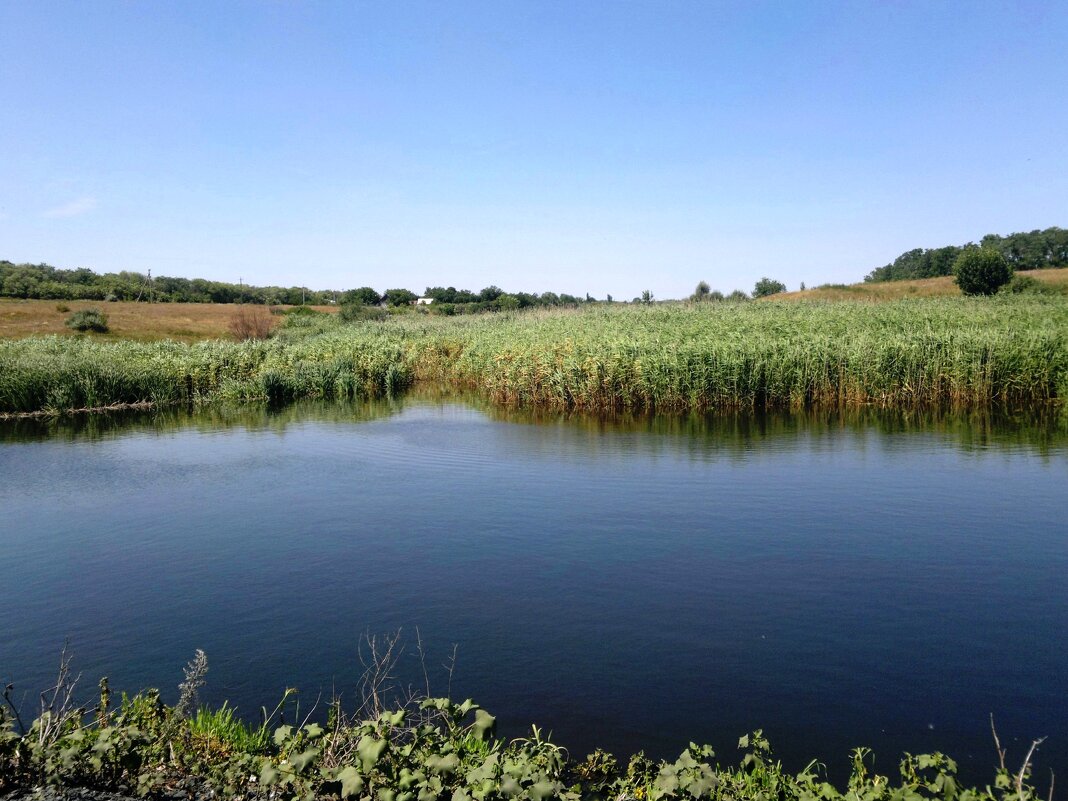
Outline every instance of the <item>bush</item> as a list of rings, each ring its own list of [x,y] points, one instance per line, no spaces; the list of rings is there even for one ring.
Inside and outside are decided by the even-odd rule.
[[[339,313],[339,319],[345,323],[364,321],[380,321],[384,320],[388,317],[388,313],[383,309],[373,306],[369,306],[358,303],[348,303],[341,306]]]
[[[70,311],[70,307],[64,303],[56,304],[56,311],[60,313],[65,313]]]
[[[320,311],[309,306],[305,305],[298,305],[285,310],[281,313],[291,318],[304,317],[313,318],[326,316],[326,312]]]
[[[1068,294],[1068,287],[1051,284],[1027,275],[1015,274],[1012,279],[997,291],[1001,294],[1017,294],[1036,295],[1055,296]]]
[[[993,248],[970,247],[964,250],[954,263],[953,272],[958,286],[964,295],[992,295],[1002,286],[1008,283],[1013,278],[1013,269],[1000,251]]]
[[[775,294],[781,293],[786,291],[786,286],[781,282],[765,277],[756,282],[752,296],[755,298],[760,298]]]
[[[108,319],[106,314],[97,309],[88,309],[75,312],[66,320],[65,325],[69,328],[79,331],[91,331],[101,333],[105,333],[109,330],[107,323]]]
[[[1042,286],[1039,281],[1030,276],[1022,275],[1014,275],[1010,281],[1002,286],[998,291],[1003,294],[1042,294]]]
[[[230,319],[228,327],[233,337],[239,341],[265,339],[269,337],[274,325],[274,320],[268,309],[262,305],[240,305]]]

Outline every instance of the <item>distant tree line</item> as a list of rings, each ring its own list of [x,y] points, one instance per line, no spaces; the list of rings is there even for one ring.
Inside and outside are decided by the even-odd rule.
[[[983,248],[990,248],[999,251],[1013,270],[1030,270],[1068,267],[1068,229],[1052,227],[1044,230],[1035,230],[1028,233],[1014,233],[1007,236],[992,234],[983,237],[979,244]],[[866,282],[907,280],[952,275],[955,263],[966,248],[974,247],[973,242],[960,246],[949,246],[932,249],[917,248],[902,254],[891,263],[874,270],[865,277]]]
[[[523,292],[508,293],[493,284],[477,293],[464,289],[458,290],[453,287],[427,287],[423,297],[433,299],[433,304],[429,307],[432,313],[448,315],[475,313],[489,311],[501,311],[537,307],[577,306],[582,304],[596,302],[588,293],[582,298],[565,293],[544,292],[539,294]]]
[[[741,290],[734,290],[728,296],[717,290],[712,290],[707,282],[702,280],[697,285],[693,294],[688,297],[691,302],[741,301],[751,300],[750,295]],[[751,298],[761,298],[787,291],[786,285],[779,281],[762,276],[755,285]]]
[[[127,271],[99,274],[87,268],[63,269],[46,264],[17,264],[0,259],[0,296],[26,299],[124,301],[140,299],[144,301],[187,303],[253,303],[273,305],[318,305],[333,304],[371,306],[385,305],[397,307],[410,305],[420,297],[431,298],[430,312],[442,314],[459,314],[543,306],[574,306],[595,301],[589,294],[582,298],[564,293],[507,293],[493,285],[478,292],[452,287],[428,287],[422,297],[407,288],[388,289],[381,293],[368,286],[342,292],[331,290],[312,290],[302,287],[258,286],[178,277],[156,276]]]
[[[46,264],[15,264],[9,261],[0,261],[0,296],[30,299],[81,300],[152,300],[156,302],[227,303],[241,302],[294,305],[327,303],[332,301],[336,293],[331,290],[317,291],[301,287],[253,286],[194,278],[155,276],[149,282],[147,274],[127,271],[99,274],[87,268],[63,269]]]

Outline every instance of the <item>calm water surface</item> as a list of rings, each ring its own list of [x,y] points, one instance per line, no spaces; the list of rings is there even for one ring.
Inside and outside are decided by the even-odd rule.
[[[1039,776],[1068,772],[1068,443],[1063,424],[867,417],[598,419],[509,413],[454,399],[415,397],[395,403],[84,419],[71,424],[0,423],[0,677],[26,692],[27,707],[52,677],[63,640],[69,639],[88,694],[103,673],[119,688],[161,687],[170,701],[193,649],[204,648],[211,662],[205,701],[229,699],[247,713],[275,703],[286,686],[299,686],[305,705],[336,690],[352,698],[360,670],[356,647],[363,632],[422,631],[434,691],[448,691],[441,664],[459,644],[452,695],[473,697],[499,716],[503,735],[519,736],[535,721],[576,753],[600,745],[623,755],[641,748],[657,756],[675,755],[691,740],[713,743],[721,758],[732,759],[738,735],[761,726],[790,768],[817,757],[838,771],[854,745],[874,746],[880,771],[894,771],[901,751],[947,750],[971,780],[992,779],[991,711],[1012,757],[1034,736],[1049,736],[1038,757]],[[411,647],[400,665],[406,679],[422,681]]]

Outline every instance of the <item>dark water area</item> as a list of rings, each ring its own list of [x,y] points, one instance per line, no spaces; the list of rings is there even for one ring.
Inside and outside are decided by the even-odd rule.
[[[902,752],[947,751],[970,783],[993,780],[992,712],[1012,762],[1034,737],[1049,736],[1036,758],[1036,779],[1068,771],[1068,432],[1063,418],[882,414],[774,416],[602,418],[504,410],[471,400],[423,393],[394,402],[240,408],[0,423],[0,676],[32,712],[38,691],[50,685],[64,640],[69,640],[87,701],[102,674],[121,690],[157,686],[171,702],[194,649],[204,648],[211,664],[203,699],[214,705],[228,699],[251,718],[295,685],[306,710],[320,694],[355,699],[361,635],[403,630],[409,647],[398,665],[404,682],[424,683],[414,633],[422,633],[432,691],[445,695],[449,680],[441,665],[458,645],[451,695],[474,698],[498,716],[501,735],[523,736],[534,722],[577,755],[599,746],[623,755],[642,749],[657,757],[676,756],[690,740],[713,744],[721,761],[733,761],[738,736],[762,727],[779,757],[794,770],[816,757],[840,780],[854,746],[874,747],[878,771],[894,773]]]

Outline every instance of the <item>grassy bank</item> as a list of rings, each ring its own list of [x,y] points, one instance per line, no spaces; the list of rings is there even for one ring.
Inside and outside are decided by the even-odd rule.
[[[32,722],[21,720],[14,704],[0,707],[0,794],[44,787],[86,787],[156,797],[208,797],[212,791],[226,798],[263,799],[357,798],[396,801],[531,799],[611,799],[622,800],[713,799],[724,801],[915,801],[1036,801],[1042,797],[1030,781],[1031,753],[1012,754],[1019,767],[1011,771],[992,748],[992,782],[984,788],[966,789],[957,782],[955,762],[942,754],[904,756],[895,777],[874,773],[874,758],[866,748],[853,751],[851,774],[844,788],[827,782],[823,766],[814,761],[798,773],[789,773],[777,762],[760,730],[741,738],[738,757],[721,764],[710,747],[691,744],[676,760],[654,762],[639,754],[622,763],[603,751],[575,759],[532,726],[530,737],[506,741],[495,736],[495,718],[469,700],[459,704],[443,698],[411,698],[399,706],[382,707],[376,693],[366,694],[360,712],[348,715],[338,702],[331,703],[324,723],[311,722],[292,706],[290,690],[270,714],[265,707],[259,724],[247,725],[226,705],[214,711],[196,706],[196,692],[207,664],[200,652],[187,669],[178,704],[167,707],[154,689],[115,703],[104,679],[95,705],[76,708],[70,674],[62,672],[56,687],[42,695],[40,716]]]
[[[295,319],[293,326],[267,342],[138,343],[101,341],[91,337],[0,340],[0,412],[74,409],[140,402],[159,404],[259,398],[280,401],[303,397],[357,397],[399,392],[418,379],[466,386],[499,403],[606,411],[642,409],[677,410],[883,406],[1019,407],[1053,402],[1068,396],[1068,302],[1059,297],[1012,296],[987,299],[943,298],[870,304],[843,302],[686,304],[588,307],[579,310],[486,315],[458,318],[406,315],[382,321],[342,323],[335,316]]]
[[[960,297],[962,293],[951,275],[932,278],[844,284],[827,284],[808,289],[769,296],[768,300],[777,302],[785,300],[843,300],[881,302],[911,298]],[[1068,295],[1068,269],[1044,269],[1044,270],[1017,271],[1017,275],[1029,277],[1038,283],[1039,290],[1052,294]]]

